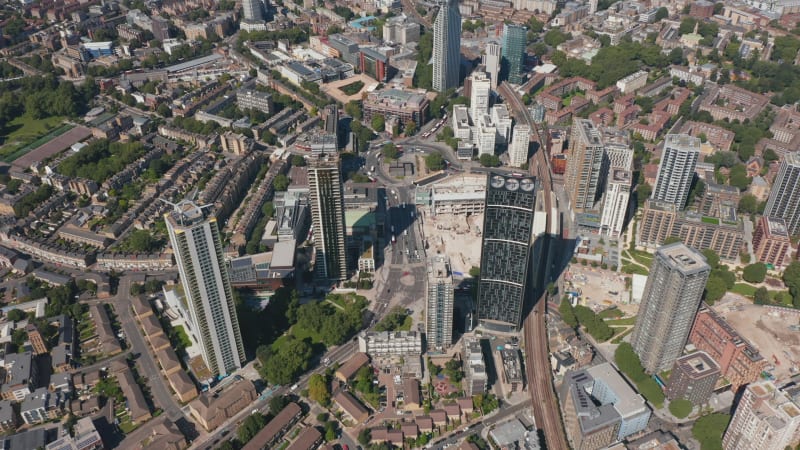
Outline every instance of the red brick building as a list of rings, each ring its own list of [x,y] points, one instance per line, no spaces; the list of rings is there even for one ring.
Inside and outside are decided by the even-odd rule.
[[[756,259],[766,264],[771,264],[776,267],[783,266],[786,256],[790,249],[791,243],[787,228],[783,219],[761,216],[758,221],[753,236],[753,247]]]
[[[731,389],[735,392],[740,386],[757,380],[767,364],[767,362],[753,346],[736,332],[726,321],[703,303],[696,317],[695,322],[688,340],[699,350],[706,352],[713,360],[719,364],[722,376],[731,383]]]

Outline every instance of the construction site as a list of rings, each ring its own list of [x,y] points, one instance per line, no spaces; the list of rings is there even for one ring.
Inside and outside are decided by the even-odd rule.
[[[425,240],[428,254],[445,254],[450,257],[451,269],[455,277],[460,278],[468,274],[470,268],[480,266],[481,246],[486,179],[485,175],[460,174],[443,179],[439,182],[417,188],[415,199],[417,207],[421,213],[423,236]]]
[[[749,300],[744,298],[737,294],[727,293],[724,298],[712,307],[740,334],[754,345],[769,362],[768,371],[779,381],[784,381],[797,373],[800,366],[800,332],[800,311],[787,308],[752,304]]]

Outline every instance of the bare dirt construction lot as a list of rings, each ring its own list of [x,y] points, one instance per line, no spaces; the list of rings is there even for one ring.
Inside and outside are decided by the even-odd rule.
[[[567,273],[565,279],[571,283],[570,290],[577,289],[581,294],[581,304],[590,308],[597,313],[612,306],[616,306],[628,316],[636,315],[638,311],[638,304],[629,304],[630,293],[625,284],[624,277],[612,271],[589,267],[578,264],[572,264]]]
[[[800,311],[789,310],[782,308],[773,308],[753,304],[748,300],[736,294],[728,293],[721,301],[714,305],[713,309],[726,319],[732,327],[755,346],[774,369],[771,371],[778,381],[785,380],[792,375],[792,367],[796,372],[800,359],[800,333],[789,328],[800,323]]]
[[[480,265],[481,241],[479,230],[483,225],[483,213],[468,216],[462,215],[446,215],[442,214],[432,217],[425,213],[423,230],[429,246],[428,251],[429,255],[440,253],[450,256],[451,270],[455,273],[460,273],[467,275],[471,267]]]
[[[343,104],[345,104],[352,100],[359,101],[362,99],[362,93],[374,90],[380,83],[366,75],[362,74],[359,74],[349,78],[328,83],[322,85],[321,90]],[[352,84],[358,81],[362,82],[363,86],[361,90],[354,94],[350,95],[339,89]]]

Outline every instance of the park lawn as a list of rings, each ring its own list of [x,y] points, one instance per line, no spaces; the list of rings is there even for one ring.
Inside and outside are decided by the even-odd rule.
[[[49,117],[42,119],[34,119],[27,115],[22,115],[9,122],[5,127],[0,127],[0,140],[3,144],[0,148],[0,156],[4,156],[12,153],[23,146],[26,145],[59,126],[63,121],[65,117],[57,116]]]
[[[749,297],[753,297],[755,292],[757,288],[748,284],[742,283],[736,283],[730,292],[732,292]]]
[[[626,336],[632,332],[633,331],[633,327],[629,327],[631,328],[628,328],[623,332],[619,334],[616,334],[612,340],[609,342],[612,344],[620,344],[624,338]],[[614,327],[615,331],[619,329],[619,327]]]
[[[399,326],[399,331],[411,331],[411,330],[413,323],[413,318],[410,316],[406,316],[403,323]]]
[[[624,314],[618,308],[614,307],[615,308],[609,308],[602,311],[598,314],[602,319],[613,319],[621,317]]]
[[[700,418],[695,423],[692,429],[692,435],[701,443],[701,450],[722,450],[722,436],[728,425],[732,417],[727,414],[715,413]]]
[[[635,325],[636,320],[636,316],[633,317],[625,318],[621,319],[607,320],[605,320],[606,324],[613,327],[616,326],[630,326]]]
[[[307,337],[314,344],[322,343],[322,340],[317,331],[318,330],[311,330],[294,325],[290,331],[291,335],[300,340],[305,340]],[[277,342],[280,340],[276,340],[276,344]]]
[[[653,260],[653,255],[647,252],[634,249],[629,249],[628,251],[632,259],[641,264],[648,267],[652,264]]]
[[[178,339],[180,344],[185,348],[191,347],[192,343],[185,330],[182,325],[178,325],[173,328]]]
[[[648,269],[637,264],[624,264],[622,267],[622,272],[630,274],[648,275],[649,273]]]

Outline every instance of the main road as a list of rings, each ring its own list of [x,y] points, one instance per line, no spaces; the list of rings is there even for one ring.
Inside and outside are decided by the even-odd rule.
[[[536,303],[532,311],[525,320],[523,330],[526,343],[525,349],[527,362],[526,371],[534,413],[537,424],[543,431],[547,448],[553,450],[569,450],[561,420],[559,405],[553,388],[545,319],[547,298],[547,293],[545,289],[541,297]],[[545,147],[537,126],[533,121],[519,96],[506,82],[498,87],[498,93],[507,103],[518,122],[525,123],[531,127],[539,144],[530,165],[530,174],[539,177],[547,214],[546,227],[547,233],[551,234],[557,224],[557,217],[553,217],[552,178]],[[543,282],[548,281],[552,257],[554,252],[551,237],[547,235],[547,244],[544,256],[545,260]]]

